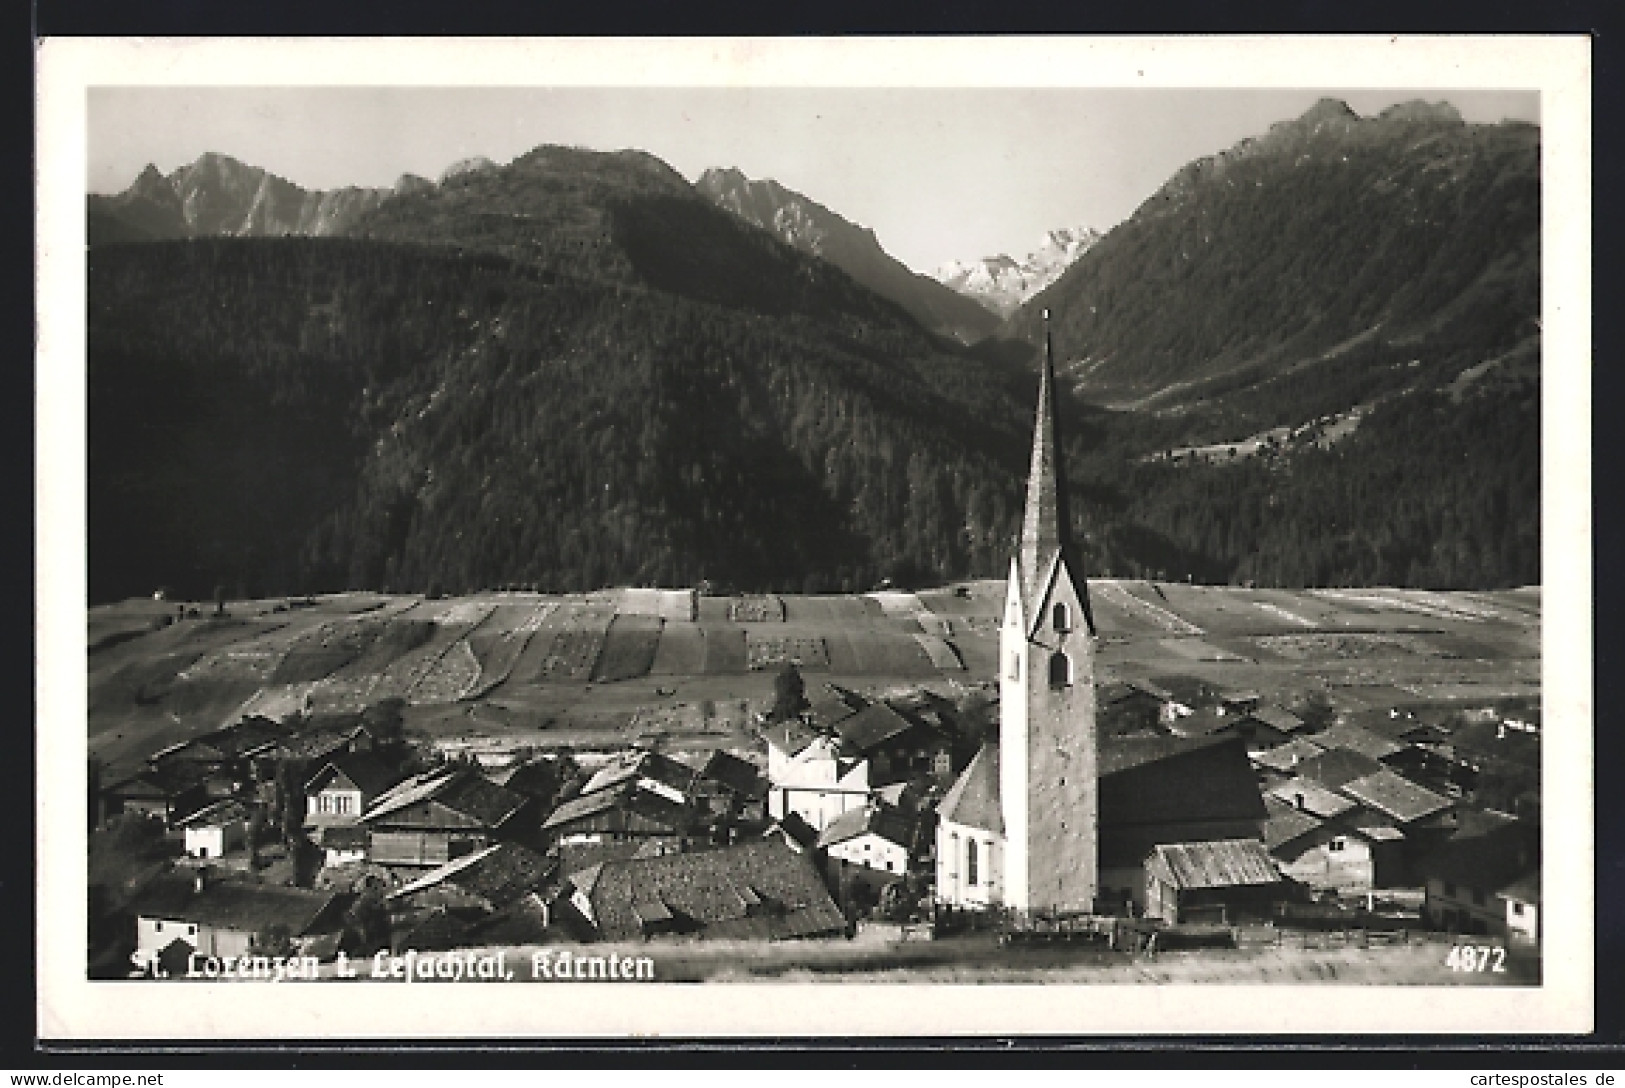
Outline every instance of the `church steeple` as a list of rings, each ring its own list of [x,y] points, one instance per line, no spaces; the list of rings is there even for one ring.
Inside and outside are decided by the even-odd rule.
[[[1041,373],[1022,533],[1020,542],[1019,563],[1024,598],[1030,608],[1057,553],[1070,565],[1075,564],[1068,507],[1061,432],[1057,420],[1057,393],[1049,320],[1051,311],[1044,309],[1043,315],[1045,326],[1045,352]]]

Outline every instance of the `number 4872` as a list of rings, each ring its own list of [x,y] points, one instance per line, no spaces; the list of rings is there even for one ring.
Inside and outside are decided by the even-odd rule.
[[[1463,972],[1481,972],[1504,973],[1506,953],[1505,947],[1490,945],[1473,945],[1459,944],[1453,945],[1446,957],[1446,966],[1452,970]]]

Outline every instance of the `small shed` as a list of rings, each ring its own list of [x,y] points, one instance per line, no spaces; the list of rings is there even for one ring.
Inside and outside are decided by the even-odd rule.
[[[1230,922],[1242,917],[1268,917],[1275,902],[1285,897],[1285,884],[1277,867],[1262,843],[1253,838],[1157,845],[1145,861],[1146,900],[1145,914],[1172,923],[1197,922]]]

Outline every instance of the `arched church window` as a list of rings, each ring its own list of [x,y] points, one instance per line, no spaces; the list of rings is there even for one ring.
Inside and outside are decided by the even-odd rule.
[[[948,852],[948,856],[952,861],[956,862],[959,854],[959,842],[960,838],[957,832],[950,833],[950,848]],[[955,874],[950,871],[950,879],[954,878]]]
[[[967,849],[966,853],[967,871],[967,884],[971,886],[978,885],[978,842],[973,839],[967,839],[966,843]]]
[[[1071,630],[1071,623],[1069,611],[1067,604],[1063,602],[1058,602],[1052,607],[1052,621],[1054,630],[1058,632],[1067,632]]]
[[[1073,680],[1071,663],[1069,657],[1063,652],[1057,652],[1051,656],[1049,663],[1049,682],[1052,687],[1061,687],[1070,686]]]

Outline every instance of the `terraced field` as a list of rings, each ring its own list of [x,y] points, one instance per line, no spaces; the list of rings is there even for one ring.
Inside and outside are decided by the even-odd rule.
[[[828,680],[871,692],[921,682],[948,693],[994,679],[1005,584],[993,579],[927,590],[846,595],[701,597],[687,590],[627,589],[576,595],[494,594],[445,601],[351,593],[297,602],[237,602],[224,619],[204,615],[153,628],[175,609],[165,602],[133,601],[97,609],[88,617],[91,751],[119,765],[249,712],[280,718],[307,710],[358,710],[389,695],[406,699],[408,727],[437,736],[544,735],[562,746],[625,743],[628,737],[667,732],[677,746],[739,743],[747,707],[765,705],[780,662],[799,661],[811,686]],[[1498,592],[1448,593],[1385,589],[1295,591],[1098,580],[1089,585],[1101,679],[1183,674],[1283,701],[1317,689],[1353,712],[1405,703],[1464,703],[1540,692],[1540,598],[1539,588]]]

